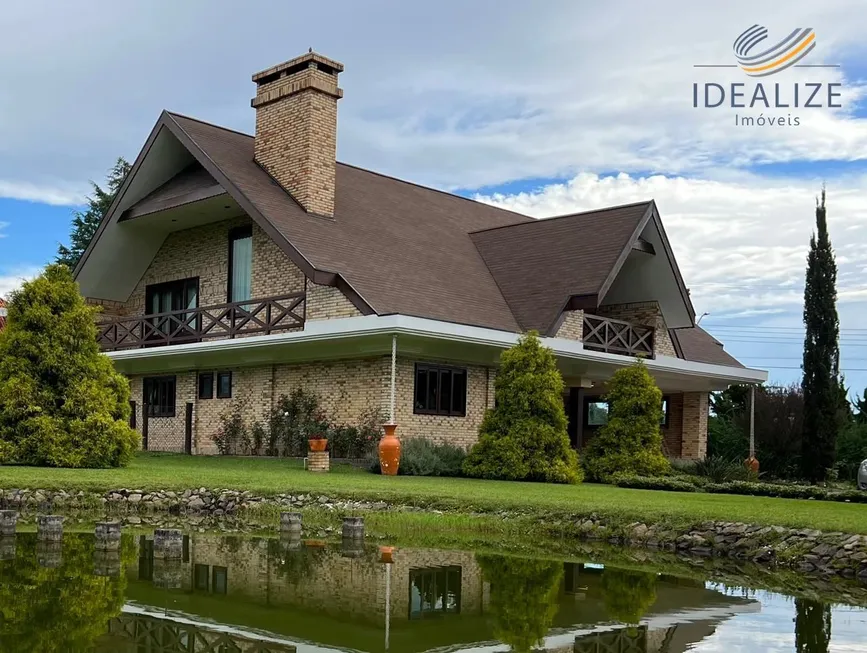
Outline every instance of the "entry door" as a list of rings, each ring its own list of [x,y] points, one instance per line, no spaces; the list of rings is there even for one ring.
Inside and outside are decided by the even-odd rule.
[[[182,313],[174,319],[168,316],[159,316],[151,318],[155,333],[151,336],[155,339],[163,339],[175,333],[173,340],[191,340],[196,339],[198,330],[198,319],[194,311],[199,305],[198,297],[199,283],[199,278],[191,278],[146,286],[146,314],[155,315],[171,312],[189,310],[191,313]],[[183,328],[179,325],[178,320],[183,321]]]

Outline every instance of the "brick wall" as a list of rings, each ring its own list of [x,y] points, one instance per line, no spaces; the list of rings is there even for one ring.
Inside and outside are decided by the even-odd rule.
[[[667,457],[679,458],[681,456],[683,421],[683,395],[679,393],[677,394],[666,395],[668,402],[668,421],[667,426],[661,428],[661,432],[663,437],[663,451]]]
[[[255,158],[307,211],[327,216],[334,216],[337,121],[337,101],[342,93],[337,87],[337,76],[312,68],[307,68],[299,72],[288,74],[273,81],[260,83],[252,105],[256,108],[256,120],[254,146]]]
[[[702,392],[683,393],[683,435],[681,456],[685,459],[696,460],[705,459],[707,450],[707,428],[709,408],[709,394]]]
[[[579,309],[578,310],[564,311],[564,316],[563,321],[556,333],[555,337],[581,341],[583,338],[583,321],[584,311]]]
[[[346,297],[337,287],[328,286],[307,282],[307,312],[306,319],[309,321],[340,318],[360,316],[362,314]]]
[[[656,355],[677,356],[658,304],[655,300],[648,302],[641,302],[621,304],[604,305],[597,308],[595,312],[599,316],[631,322],[635,324],[654,328],[654,346]]]
[[[380,409],[382,421],[387,421],[390,399],[390,355],[371,358],[282,365],[191,370],[176,375],[176,416],[168,418],[150,417],[149,422],[149,449],[182,451],[184,446],[185,402],[193,402],[193,440],[195,453],[217,454],[212,435],[218,432],[222,416],[228,416],[237,408],[249,427],[256,421],[264,422],[270,410],[282,394],[289,395],[297,387],[318,394],[325,413],[337,424],[357,424],[365,416]],[[414,367],[416,362],[439,362],[399,357],[396,369],[396,402],[395,409],[398,433],[403,438],[422,437],[469,448],[477,439],[479,426],[487,408],[493,407],[495,370],[480,366],[468,366],[466,417],[456,417],[414,414]],[[216,398],[216,375],[218,371],[232,371],[232,398]],[[213,399],[198,399],[198,375],[203,372],[214,373],[215,390]],[[137,404],[136,425],[141,432],[142,376],[133,376],[131,380],[131,397]]]

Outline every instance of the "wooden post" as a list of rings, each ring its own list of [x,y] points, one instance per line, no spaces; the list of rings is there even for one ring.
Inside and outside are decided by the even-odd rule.
[[[186,402],[185,421],[185,454],[192,455],[192,439],[193,417],[193,402]]]
[[[147,402],[143,402],[142,419],[142,444],[143,450],[148,451],[148,426],[149,420],[148,415],[149,409],[149,405]]]

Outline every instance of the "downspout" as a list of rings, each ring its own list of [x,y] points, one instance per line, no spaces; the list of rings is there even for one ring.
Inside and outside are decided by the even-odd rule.
[[[390,388],[389,424],[395,424],[396,385],[396,366],[397,344],[397,335],[393,335],[392,340],[391,365]]]

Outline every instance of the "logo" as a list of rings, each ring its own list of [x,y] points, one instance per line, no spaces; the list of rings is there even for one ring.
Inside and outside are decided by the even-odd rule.
[[[754,113],[735,112],[733,116],[735,126],[780,127],[798,127],[802,117],[792,110],[842,108],[842,82],[832,81],[814,71],[806,80],[802,75],[795,79],[780,74],[774,81],[732,81],[729,75],[696,81],[692,85],[692,106],[697,109],[747,109]],[[840,69],[840,64],[810,64],[800,63],[816,48],[816,35],[813,28],[797,28],[773,45],[768,45],[768,30],[765,26],[754,24],[739,34],[732,45],[737,63],[717,63],[693,64],[696,69],[732,69],[739,68],[751,78],[764,78],[793,68],[810,69]],[[790,110],[784,115],[779,114],[782,109]]]
[[[814,49],[816,44],[816,35],[812,28],[797,28],[776,44],[759,52],[768,36],[768,28],[756,24],[747,29],[734,41],[733,49],[738,62],[742,70],[752,77],[764,77],[777,73],[795,65]]]

